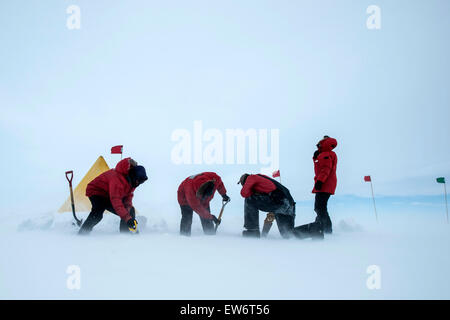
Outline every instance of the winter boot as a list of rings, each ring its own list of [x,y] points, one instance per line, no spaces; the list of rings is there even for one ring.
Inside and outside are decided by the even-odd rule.
[[[316,217],[315,222],[321,222],[323,227],[323,233],[328,234],[332,234],[332,223],[330,218],[328,214],[320,216],[318,216]]]
[[[243,234],[243,237],[254,238],[260,238],[260,231],[257,229],[253,229],[251,230],[244,230],[242,234]]]
[[[327,216],[327,220],[324,226],[324,233],[327,234],[332,234],[332,224],[331,220],[329,216]]]
[[[324,239],[323,228],[321,222],[314,222],[312,223],[311,223],[294,228],[294,232],[293,232],[296,237],[300,239],[312,238],[314,240],[322,240]]]

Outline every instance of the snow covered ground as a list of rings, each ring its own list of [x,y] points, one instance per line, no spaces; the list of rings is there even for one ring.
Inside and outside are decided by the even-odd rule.
[[[178,218],[143,214],[148,217],[147,226],[137,235],[118,235],[118,218],[108,213],[89,237],[77,236],[69,214],[26,215],[4,218],[0,228],[2,261],[0,265],[0,299],[7,299],[384,299],[450,299],[450,228],[439,219],[424,221],[419,219],[391,221],[377,225],[370,220],[336,219],[334,234],[320,242],[281,239],[274,224],[268,239],[243,239],[240,235],[243,217],[230,215],[220,227],[216,238],[202,235],[198,218],[194,218],[193,235],[188,239],[177,234]],[[377,265],[380,271],[381,288],[372,290],[367,288],[367,267]],[[69,265],[80,266],[80,290],[69,290],[66,283],[70,275],[66,272]],[[311,217],[297,217],[296,225],[307,221]]]

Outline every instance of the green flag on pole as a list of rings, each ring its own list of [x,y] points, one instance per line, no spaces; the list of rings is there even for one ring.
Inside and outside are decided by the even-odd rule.
[[[448,208],[447,197],[447,193],[445,179],[444,177],[440,177],[436,178],[437,183],[442,183],[444,187],[444,195],[446,206],[447,222],[449,224]]]

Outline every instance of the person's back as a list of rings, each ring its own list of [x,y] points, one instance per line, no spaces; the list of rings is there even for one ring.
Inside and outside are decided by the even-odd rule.
[[[251,196],[256,193],[257,194],[268,194],[276,189],[277,187],[274,182],[270,180],[270,178],[264,175],[260,174],[252,174],[245,178],[245,182],[240,192],[242,197],[247,198]]]
[[[181,184],[180,187],[186,191],[191,191],[186,193],[188,195],[193,194],[197,194],[200,189],[209,181],[212,181],[214,184],[214,188],[211,195],[201,200],[201,202],[205,203],[209,203],[213,197],[216,190],[222,195],[226,194],[226,190],[220,176],[213,172],[205,172],[198,174],[187,177]],[[189,202],[190,199],[189,196],[185,199]],[[184,204],[189,204],[188,202]]]

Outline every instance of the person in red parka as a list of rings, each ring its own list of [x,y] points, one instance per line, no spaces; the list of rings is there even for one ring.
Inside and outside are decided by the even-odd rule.
[[[242,232],[244,237],[260,237],[259,220],[259,211],[268,212],[273,213],[281,236],[285,238],[290,238],[293,232],[295,216],[295,202],[288,189],[279,182],[263,174],[243,174],[238,183],[242,184],[241,195],[244,199],[244,228],[247,229]],[[265,237],[264,226],[263,228],[263,234]]]
[[[328,136],[324,136],[319,142],[313,156],[315,175],[314,179],[315,183],[312,192],[315,193],[315,201],[314,210],[317,215],[315,222],[296,227],[294,230],[295,235],[299,238],[307,238],[311,237],[316,238],[323,238],[323,233],[332,233],[332,223],[327,208],[328,199],[335,193],[337,182],[336,172],[337,158],[336,154],[332,151],[337,145],[337,140]]]
[[[317,145],[317,149],[313,156],[315,175],[314,182],[315,180],[315,185],[312,192],[317,194],[320,193],[327,193],[334,196],[337,184],[336,170],[337,164],[337,157],[336,153],[332,151],[337,145],[336,139],[324,135],[324,139],[320,141]]]
[[[121,218],[120,225],[120,232],[137,232],[137,223],[135,219],[135,211],[132,202],[134,190],[141,184],[148,179],[146,174],[145,167],[137,165],[136,161],[130,158],[126,158],[118,162],[114,169],[111,169],[101,174],[93,180],[87,186],[86,195],[92,203],[92,208],[88,217],[79,230],[79,234],[86,234],[90,233],[94,226],[100,222],[103,216],[104,211],[107,210],[117,215]]]
[[[192,219],[194,210],[199,215],[204,233],[208,235],[216,234],[214,224],[220,223],[216,216],[211,214],[209,204],[216,190],[220,193],[224,201],[229,201],[230,199],[227,195],[226,189],[220,177],[215,172],[205,172],[188,177],[179,186],[177,194],[182,216],[180,224],[180,235],[190,236],[191,232]]]
[[[320,221],[322,224],[324,233],[332,233],[332,223],[327,208],[328,201],[331,195],[334,195],[336,189],[337,183],[336,169],[337,165],[337,157],[336,153],[332,151],[337,145],[337,140],[328,136],[325,136],[317,145],[317,149],[313,156],[315,175],[315,179],[314,177],[315,184],[312,192],[315,193],[315,204],[314,209],[317,215],[316,222]]]

